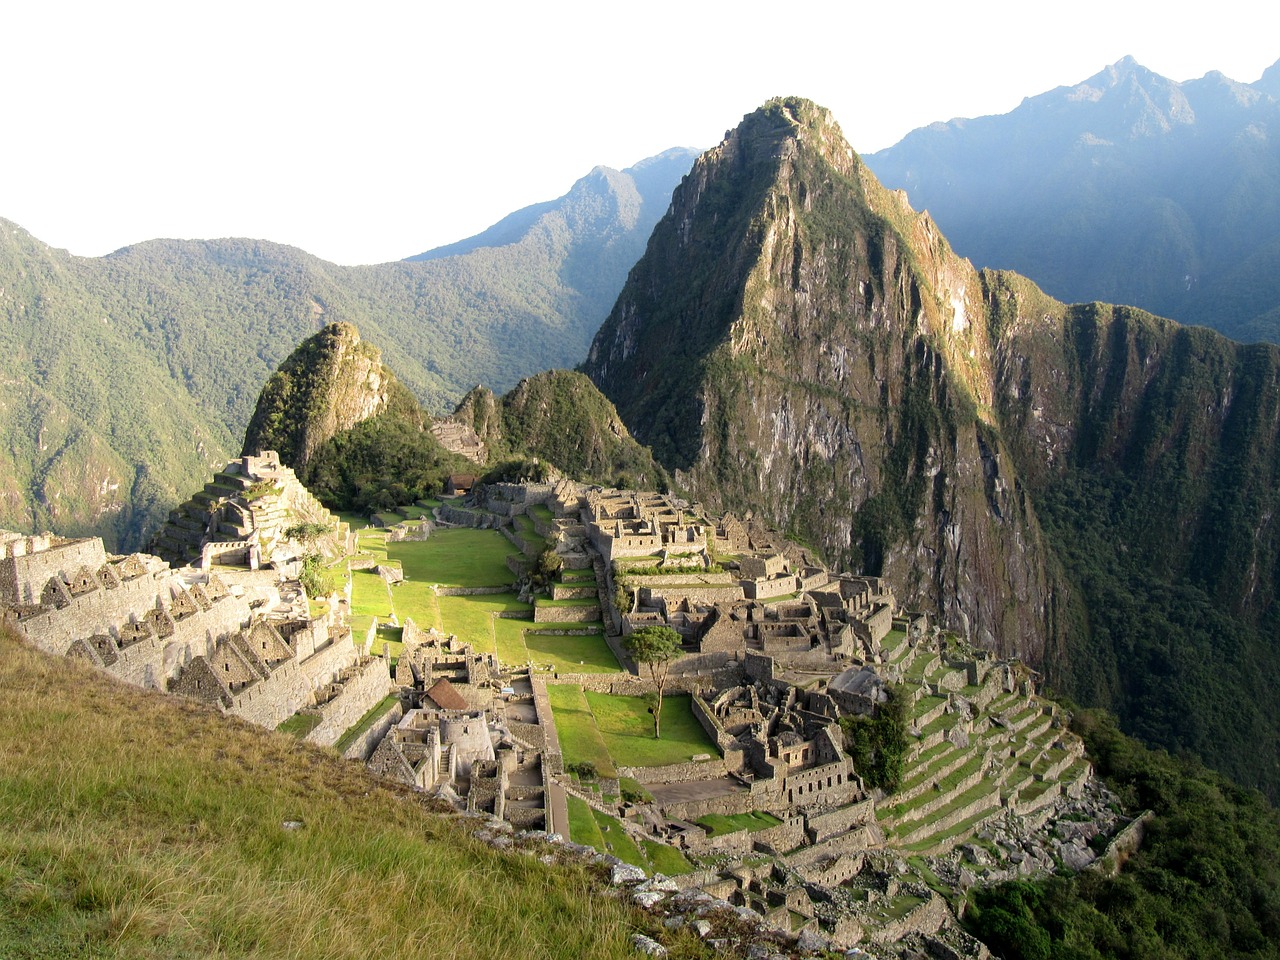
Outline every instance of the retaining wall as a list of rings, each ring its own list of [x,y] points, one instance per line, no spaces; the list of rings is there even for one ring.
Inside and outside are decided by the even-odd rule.
[[[324,746],[332,745],[376,704],[394,690],[388,672],[388,661],[382,657],[368,659],[344,685],[341,692],[321,708],[322,721],[306,736],[305,741]]]
[[[403,716],[403,706],[397,702],[367,730],[353,741],[342,754],[345,759],[354,759],[363,762],[368,760],[378,745],[392,727],[399,723]]]

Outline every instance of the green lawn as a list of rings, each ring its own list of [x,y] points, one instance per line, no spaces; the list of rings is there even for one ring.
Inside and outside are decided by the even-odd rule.
[[[746,813],[731,815],[710,814],[694,821],[699,825],[707,829],[710,836],[714,836],[744,830],[754,832],[775,826],[782,822],[779,818],[762,811],[754,811]]]
[[[402,541],[386,544],[387,557],[401,561],[406,579],[452,586],[493,586],[511,584],[515,577],[506,565],[506,556],[520,554],[515,546],[497,531],[465,528],[438,529],[426,541]]]
[[[545,504],[536,504],[529,508],[528,513],[536,518],[549,523],[554,520],[554,516],[550,508]]]
[[[610,853],[624,861],[652,872],[673,876],[691,872],[693,867],[679,849],[656,841],[644,840],[639,847],[623,830],[618,820],[593,809],[576,796],[568,796],[570,837],[572,841],[590,846],[604,853]]]
[[[565,764],[588,762],[593,763],[601,776],[614,777],[617,773],[594,716],[581,687],[569,684],[551,684],[547,689],[549,702],[551,706]]]
[[[469,596],[439,596],[437,600],[443,631],[448,634],[456,634],[462,642],[472,643],[480,652],[496,652],[495,623],[494,613],[502,611],[531,611],[531,605],[519,602],[513,593]]]
[[[605,847],[603,851],[610,853],[626,862],[645,869],[651,869],[648,861],[632,839],[624,830],[617,819],[593,809],[592,814],[600,830]]]
[[[391,595],[386,581],[370,570],[356,570],[352,574],[351,623],[353,633],[362,643],[364,634],[373,618],[388,619],[392,616],[393,611]]]
[[[380,624],[376,632],[370,653],[375,656],[379,656],[387,649],[391,657],[395,658],[401,655],[404,646],[402,640],[403,628]]]
[[[630,766],[654,766],[688,761],[696,754],[719,755],[716,748],[692,714],[689,695],[666,696],[663,702],[661,739],[654,739],[652,718],[644,698],[606,694],[588,691],[585,696],[607,750],[615,763]]]
[[[675,876],[693,872],[693,866],[679,849],[657,841],[648,840],[642,841],[643,851],[655,871],[668,876]]]
[[[295,713],[277,726],[277,731],[289,734],[300,740],[304,739],[313,729],[321,723],[322,718],[319,714],[301,713]]]
[[[603,852],[604,848],[604,838],[593,815],[594,811],[586,802],[575,796],[567,795],[570,840],[592,847]]]
[[[551,663],[557,673],[602,673],[619,672],[622,668],[600,632],[589,635],[552,635],[531,630],[524,633],[523,642],[529,657],[535,661]]]

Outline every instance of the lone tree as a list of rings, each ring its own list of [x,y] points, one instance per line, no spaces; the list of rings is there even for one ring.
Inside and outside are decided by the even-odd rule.
[[[638,664],[646,665],[652,678],[657,686],[656,703],[649,708],[654,718],[655,738],[660,740],[660,716],[662,705],[663,690],[671,664],[682,652],[680,635],[670,627],[653,625],[637,630],[624,639],[624,645],[631,658]]]

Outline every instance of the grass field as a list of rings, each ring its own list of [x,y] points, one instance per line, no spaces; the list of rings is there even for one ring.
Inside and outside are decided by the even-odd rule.
[[[582,689],[573,684],[549,684],[547,690],[565,763],[591,762],[601,776],[612,777],[617,775],[613,762]]]
[[[506,556],[520,554],[516,547],[497,531],[465,528],[444,528],[436,530],[426,541],[402,541],[385,544],[388,559],[400,560],[407,579],[452,586],[473,587],[513,584],[515,577],[506,564]]]
[[[661,739],[654,739],[652,718],[644,698],[609,694],[587,691],[585,696],[607,750],[615,764],[630,766],[653,766],[684,762],[699,754],[719,755],[718,750],[692,714],[690,697],[686,695],[666,696],[663,702]]]
[[[729,815],[710,814],[695,821],[699,825],[705,827],[711,836],[743,830],[754,832],[775,826],[782,822],[779,818],[762,811],[753,811],[748,813]]]
[[[557,960],[584,957],[633,960],[630,935],[638,929],[665,940],[674,960],[712,955],[694,936],[663,931],[658,920],[608,895],[584,865],[545,865],[539,858],[496,852],[471,836],[471,822],[434,813],[425,797],[372,780],[361,767],[279,734],[235,723],[197,704],[128,687],[71,660],[38,655],[5,634],[0,639],[0,847],[0,956],[17,960],[58,957],[271,960],[323,957],[327,960],[414,960],[426,956],[506,960],[518,938],[520,955]]]
[[[644,840],[639,846],[623,830],[617,819],[593,809],[578,797],[568,796],[570,840],[591,846],[603,853],[610,853],[624,861],[652,872],[673,876],[691,872],[693,867],[679,849],[656,841]]]
[[[513,593],[467,596],[439,596],[437,600],[443,632],[458,635],[460,640],[474,644],[480,652],[496,653],[495,624],[494,612],[528,612],[532,610],[531,605],[520,602]]]

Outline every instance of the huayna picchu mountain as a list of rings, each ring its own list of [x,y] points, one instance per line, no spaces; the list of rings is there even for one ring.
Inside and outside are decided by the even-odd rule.
[[[414,397],[381,362],[381,352],[371,344],[362,341],[355,326],[336,321],[302,342],[269,378],[261,393],[245,436],[242,455],[251,455],[263,450],[276,450],[283,462],[297,469],[308,463],[321,446],[332,437],[390,409],[423,428],[426,419]]]
[[[903,193],[885,190],[844,140],[828,112],[802,99],[780,99],[749,116],[686,177],[591,349],[584,368],[683,488],[715,509],[754,509],[821,550],[830,561],[891,577],[906,600],[979,642],[1043,666],[1056,689],[1114,708],[1128,727],[1165,746],[1193,749],[1243,782],[1277,793],[1280,709],[1267,693],[1280,678],[1273,598],[1279,583],[1280,350],[1242,345],[1129,308],[1060,304],[1017,275],[977,270],[955,254],[928,215],[912,212]]]

